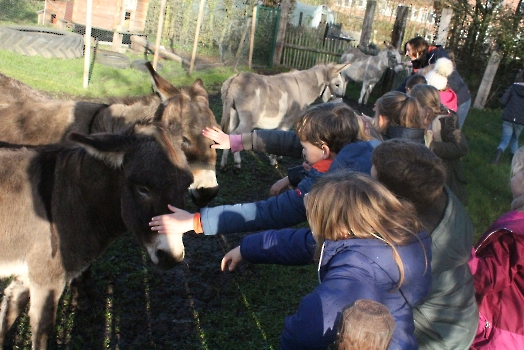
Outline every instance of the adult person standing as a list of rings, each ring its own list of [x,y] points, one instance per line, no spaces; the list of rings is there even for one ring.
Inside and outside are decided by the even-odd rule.
[[[511,85],[501,98],[501,105],[504,107],[501,118],[503,120],[501,140],[497,148],[496,154],[493,160],[493,164],[498,164],[502,155],[509,144],[512,158],[519,147],[518,142],[519,137],[524,127],[524,72],[521,68],[516,76],[515,83]]]
[[[400,198],[406,199],[413,203],[424,226],[430,233],[432,241],[431,249],[432,253],[431,269],[432,273],[432,284],[429,295],[419,304],[414,307],[415,333],[420,349],[430,350],[441,349],[467,350],[471,346],[476,333],[478,324],[478,311],[472,274],[468,265],[473,239],[473,226],[465,209],[457,198],[445,185],[446,172],[441,159],[425,146],[407,140],[393,139],[384,142],[376,147],[373,153],[371,175],[377,179]]]
[[[419,36],[408,40],[405,45],[405,54],[411,61],[414,75],[417,71],[430,65],[436,63],[437,59],[444,57],[449,59],[445,49],[440,45],[431,45],[423,38]],[[448,78],[449,87],[457,94],[458,102],[458,108],[457,113],[459,120],[459,128],[461,129],[464,123],[471,104],[471,96],[467,86],[455,68],[452,73]],[[405,92],[405,81],[397,89],[397,91]]]

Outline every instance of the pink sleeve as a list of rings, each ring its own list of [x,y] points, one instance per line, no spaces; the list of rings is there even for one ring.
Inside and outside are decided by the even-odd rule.
[[[473,246],[472,248],[470,257],[468,261],[468,264],[471,271],[472,275],[476,275],[475,274],[477,270],[479,260],[475,253],[475,249]]]
[[[242,142],[242,135],[240,134],[231,134],[230,136],[229,134],[230,142],[230,148],[232,152],[238,152],[244,149]]]

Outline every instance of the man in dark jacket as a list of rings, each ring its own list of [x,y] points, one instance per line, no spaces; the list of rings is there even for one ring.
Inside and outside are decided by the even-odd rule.
[[[524,109],[524,70],[520,69],[514,82],[504,94],[501,99],[501,103],[504,108],[501,118],[503,120],[501,140],[497,148],[496,154],[492,164],[498,164],[501,157],[508,145],[510,145],[511,158],[513,156],[518,148],[518,139],[524,127],[524,115],[522,112]]]

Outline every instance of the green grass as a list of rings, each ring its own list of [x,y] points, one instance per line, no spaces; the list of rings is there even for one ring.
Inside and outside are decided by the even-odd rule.
[[[33,56],[29,57],[16,54],[6,50],[0,50],[0,71],[8,76],[13,77],[38,90],[45,91],[56,97],[67,95],[86,98],[105,98],[111,96],[136,96],[151,93],[151,82],[148,74],[134,69],[115,69],[95,62],[92,66],[88,88],[83,88],[84,76],[84,58],[65,60]],[[163,69],[158,72],[176,86],[189,85],[197,78],[201,78],[205,86],[210,93],[218,93],[222,84],[229,76],[234,74],[231,69],[227,67],[210,70],[195,71],[190,75],[178,62],[162,60]],[[128,54],[131,60],[144,59],[144,55],[136,55]],[[149,55],[147,59],[153,62],[153,56]]]

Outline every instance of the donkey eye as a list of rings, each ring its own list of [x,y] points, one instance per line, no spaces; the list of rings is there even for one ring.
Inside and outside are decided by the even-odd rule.
[[[148,187],[139,185],[140,186],[136,186],[137,192],[142,196],[146,197],[150,197],[150,191]]]
[[[187,138],[184,136],[183,139],[183,145],[190,146],[191,146],[191,141]]]

